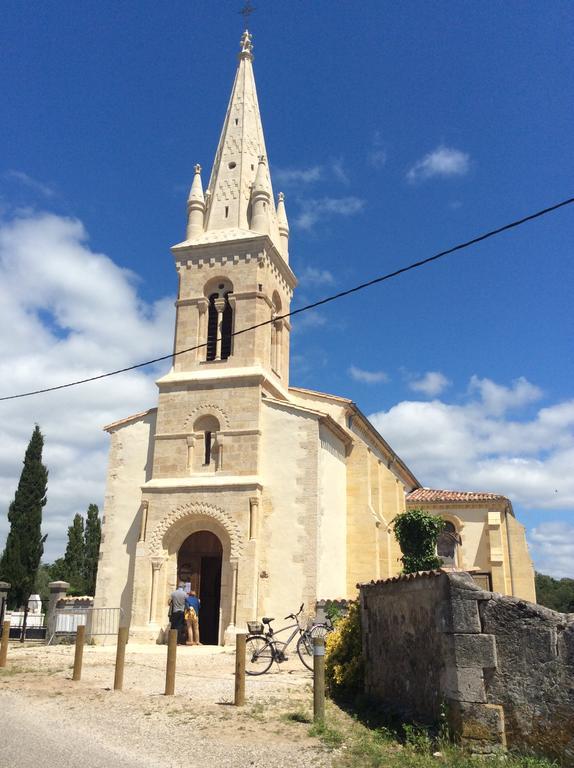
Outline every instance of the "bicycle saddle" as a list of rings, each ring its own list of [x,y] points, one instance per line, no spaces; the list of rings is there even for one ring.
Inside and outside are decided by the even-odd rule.
[[[263,623],[266,624],[270,624],[274,619],[275,618],[263,617],[262,620]]]

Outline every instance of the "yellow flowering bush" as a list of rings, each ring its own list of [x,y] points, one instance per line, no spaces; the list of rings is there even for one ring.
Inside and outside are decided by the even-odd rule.
[[[358,602],[351,602],[346,616],[337,621],[334,631],[326,637],[326,652],[325,667],[327,688],[332,696],[350,697],[362,693],[364,689],[364,668],[362,652],[360,613]]]

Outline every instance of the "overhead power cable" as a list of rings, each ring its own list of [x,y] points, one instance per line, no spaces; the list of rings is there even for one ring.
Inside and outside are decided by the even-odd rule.
[[[574,203],[574,196],[537,211],[495,229],[489,231],[423,259],[391,272],[314,302],[284,314],[234,332],[229,336],[237,336],[270,324],[278,320],[289,318],[360,291],[436,261],[452,253],[463,250],[471,246],[532,221],[564,207]],[[107,378],[161,362],[203,348],[207,347],[207,342],[171,353],[149,360],[119,369],[63,384],[23,393],[0,397],[0,401],[12,400],[41,394],[68,388]]]

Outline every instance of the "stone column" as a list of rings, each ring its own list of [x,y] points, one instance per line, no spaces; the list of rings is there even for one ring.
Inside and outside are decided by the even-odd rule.
[[[215,359],[220,361],[221,357],[222,337],[223,314],[226,304],[226,299],[221,297],[214,300],[214,304],[218,314],[217,323],[217,330],[216,353]]]
[[[65,597],[70,586],[69,582],[61,581],[49,582],[48,587],[50,591],[49,601],[46,616],[47,635],[46,636],[48,642],[56,631],[56,611],[58,603],[63,597]]]
[[[224,633],[224,644],[227,645],[231,644],[235,641],[236,629],[237,605],[237,585],[238,561],[235,557],[230,560],[231,574],[231,616],[230,623]]]
[[[150,602],[149,619],[150,623],[156,623],[157,611],[157,583],[159,576],[159,572],[164,562],[164,558],[160,556],[151,557],[152,573],[151,596]]]
[[[275,333],[275,343],[274,364],[273,366],[276,373],[281,377],[282,367],[282,350],[283,346],[282,342],[284,322],[282,318],[274,321]]]
[[[7,602],[7,596],[11,586],[9,582],[0,581],[0,627],[4,620]]]
[[[145,541],[147,525],[147,521],[149,502],[147,501],[142,501],[141,506],[141,513],[140,530],[139,534],[138,543]]]
[[[206,343],[207,339],[207,311],[209,306],[209,302],[207,298],[201,298],[197,300],[198,316],[198,324],[197,345],[202,345]],[[205,360],[206,356],[206,348],[202,346],[197,349],[196,354],[197,360]]]
[[[257,497],[251,497],[249,500],[250,515],[249,520],[249,539],[253,540],[258,538],[258,522],[259,500]]]
[[[195,437],[193,434],[187,436],[186,440],[187,446],[187,469],[190,473],[193,472],[194,462],[194,445]]]

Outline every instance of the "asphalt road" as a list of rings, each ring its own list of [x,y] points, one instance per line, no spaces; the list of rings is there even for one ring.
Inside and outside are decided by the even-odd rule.
[[[158,768],[157,759],[152,761],[144,756],[138,756],[125,749],[105,745],[87,730],[83,729],[72,733],[63,728],[57,720],[45,716],[39,717],[37,713],[27,708],[25,700],[2,691],[0,698],[0,768],[92,768],[152,768]],[[141,751],[146,751],[143,743]]]

